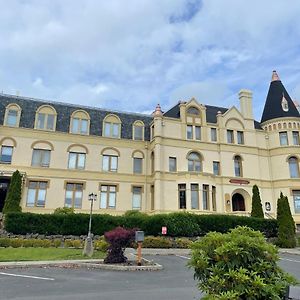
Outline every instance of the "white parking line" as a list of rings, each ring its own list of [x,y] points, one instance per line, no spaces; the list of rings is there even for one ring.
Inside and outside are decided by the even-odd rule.
[[[190,260],[192,258],[184,256],[180,255],[175,255],[175,256],[185,259]]]
[[[17,277],[29,278],[33,279],[46,280],[52,281],[56,279],[51,278],[41,277],[26,275],[15,274],[0,272],[0,275],[10,276]]]
[[[284,258],[280,258],[280,260],[293,262],[300,263],[300,261],[299,260],[295,260]]]

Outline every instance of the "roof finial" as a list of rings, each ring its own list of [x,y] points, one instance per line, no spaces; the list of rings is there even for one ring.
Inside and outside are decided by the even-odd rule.
[[[154,116],[162,116],[162,112],[160,104],[157,104],[157,105],[154,112],[153,113]]]
[[[271,82],[276,81],[280,81],[280,79],[275,69],[274,71],[273,69]]]

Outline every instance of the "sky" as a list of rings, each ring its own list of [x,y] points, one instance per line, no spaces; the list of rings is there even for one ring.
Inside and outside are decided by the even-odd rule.
[[[188,101],[194,96],[199,103],[226,107],[239,106],[238,93],[240,89],[250,89],[253,93],[253,107],[255,119],[260,120],[271,78],[272,70],[276,70],[292,99],[300,99],[300,0],[258,0],[245,1],[237,0],[49,0],[0,0],[0,92],[11,94],[103,108],[132,112],[151,113],[159,102],[164,112],[180,101]]]

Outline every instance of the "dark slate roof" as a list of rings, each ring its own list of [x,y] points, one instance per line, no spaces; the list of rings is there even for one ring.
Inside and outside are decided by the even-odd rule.
[[[272,119],[286,117],[300,117],[299,113],[295,105],[286,90],[284,86],[280,80],[273,80],[270,84],[268,93],[263,112],[261,120],[261,123],[265,122]],[[283,96],[287,100],[289,109],[285,112],[282,107],[282,100]]]
[[[145,125],[145,140],[150,140],[150,124],[153,119],[151,116],[135,113],[129,113],[106,110],[102,109],[57,102],[51,101],[47,101],[25,97],[0,94],[0,124],[3,124],[6,106],[11,103],[17,103],[22,109],[20,121],[20,127],[29,128],[34,128],[35,116],[36,110],[42,105],[50,105],[56,109],[57,113],[56,131],[69,132],[70,118],[73,112],[79,109],[85,110],[90,116],[90,135],[102,136],[102,126],[103,120],[107,114],[112,113],[118,116],[122,122],[121,131],[121,137],[125,139],[132,139],[132,125],[137,120],[143,121]]]
[[[206,109],[206,118],[208,123],[217,123],[217,114],[220,110],[223,115],[228,109],[229,108],[219,107],[215,106],[205,105]],[[180,107],[179,109],[180,102],[173,107],[171,109],[164,113],[164,116],[169,117],[176,118],[180,118]],[[259,122],[258,121],[254,121],[255,130],[256,129],[262,129]]]

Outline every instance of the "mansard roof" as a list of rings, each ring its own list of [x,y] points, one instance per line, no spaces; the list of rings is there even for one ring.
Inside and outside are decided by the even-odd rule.
[[[22,109],[19,127],[30,128],[34,128],[35,116],[37,109],[42,105],[49,105],[55,108],[57,114],[56,131],[65,132],[69,132],[70,120],[72,113],[77,110],[85,110],[90,116],[90,135],[102,136],[102,123],[106,115],[112,113],[118,116],[122,122],[121,127],[121,137],[127,139],[132,139],[132,126],[135,121],[140,120],[144,122],[145,126],[145,140],[150,140],[150,124],[153,119],[152,117],[144,114],[121,112],[90,107],[70,104],[52,101],[49,101],[12,95],[0,94],[0,124],[3,124],[6,106],[12,103],[18,104]]]
[[[273,70],[272,78],[267,96],[262,116],[261,123],[277,118],[290,117],[300,117],[299,113],[294,103],[290,97],[284,86],[279,78],[278,74]]]

